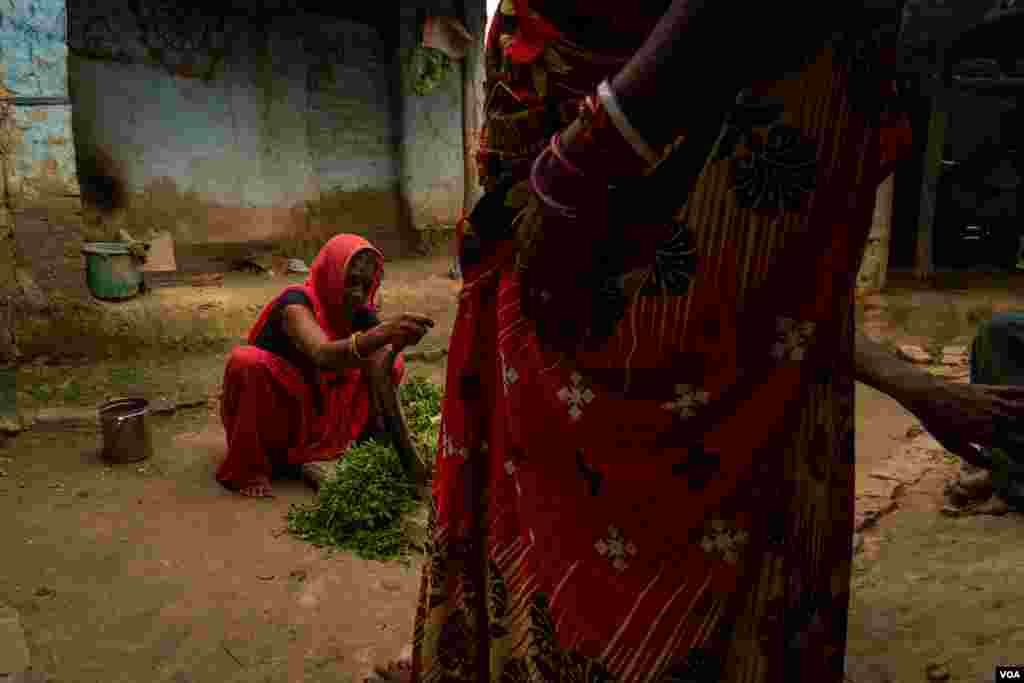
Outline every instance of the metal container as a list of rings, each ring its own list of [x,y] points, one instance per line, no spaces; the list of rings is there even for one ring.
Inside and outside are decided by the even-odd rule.
[[[103,438],[102,457],[109,462],[118,463],[129,463],[141,461],[152,456],[152,438],[145,419],[148,412],[148,401],[140,398],[122,398],[105,402],[98,408]]]
[[[86,260],[86,276],[87,284],[94,297],[103,300],[115,301],[131,298],[139,294],[142,286],[142,273],[137,260],[132,254],[127,243],[119,242],[95,242],[84,244],[81,250]]]

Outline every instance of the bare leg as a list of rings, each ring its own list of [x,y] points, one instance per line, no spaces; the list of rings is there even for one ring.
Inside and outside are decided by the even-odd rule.
[[[384,428],[389,434],[406,470],[417,484],[422,485],[428,480],[429,474],[415,446],[402,410],[397,387],[392,380],[393,355],[390,350],[385,348],[377,352],[371,359],[369,376],[371,392],[371,402],[376,417],[382,420]]]

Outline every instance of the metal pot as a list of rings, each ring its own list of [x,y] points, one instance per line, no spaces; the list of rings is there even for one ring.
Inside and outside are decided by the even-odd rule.
[[[103,445],[102,456],[105,460],[116,463],[130,463],[144,460],[152,456],[152,438],[145,418],[148,413],[148,401],[140,398],[122,398],[105,402],[98,408],[103,437]]]

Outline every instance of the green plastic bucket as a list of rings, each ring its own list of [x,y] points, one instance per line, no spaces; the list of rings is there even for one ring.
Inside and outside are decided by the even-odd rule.
[[[104,300],[118,300],[132,298],[140,293],[142,282],[142,275],[137,261],[130,251],[127,243],[119,242],[95,242],[83,244],[82,251],[86,260],[86,278],[89,289],[96,298]]]

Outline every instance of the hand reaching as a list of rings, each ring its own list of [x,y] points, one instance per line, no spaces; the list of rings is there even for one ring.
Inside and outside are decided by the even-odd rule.
[[[430,318],[422,315],[405,313],[384,323],[385,331],[395,354],[408,346],[416,346],[434,325],[434,321]]]
[[[988,468],[989,463],[979,461],[978,451],[972,445],[988,448],[1001,448],[1012,452],[1024,444],[1024,386],[997,386],[940,382],[907,407],[920,419],[923,427],[946,449],[970,463]]]

